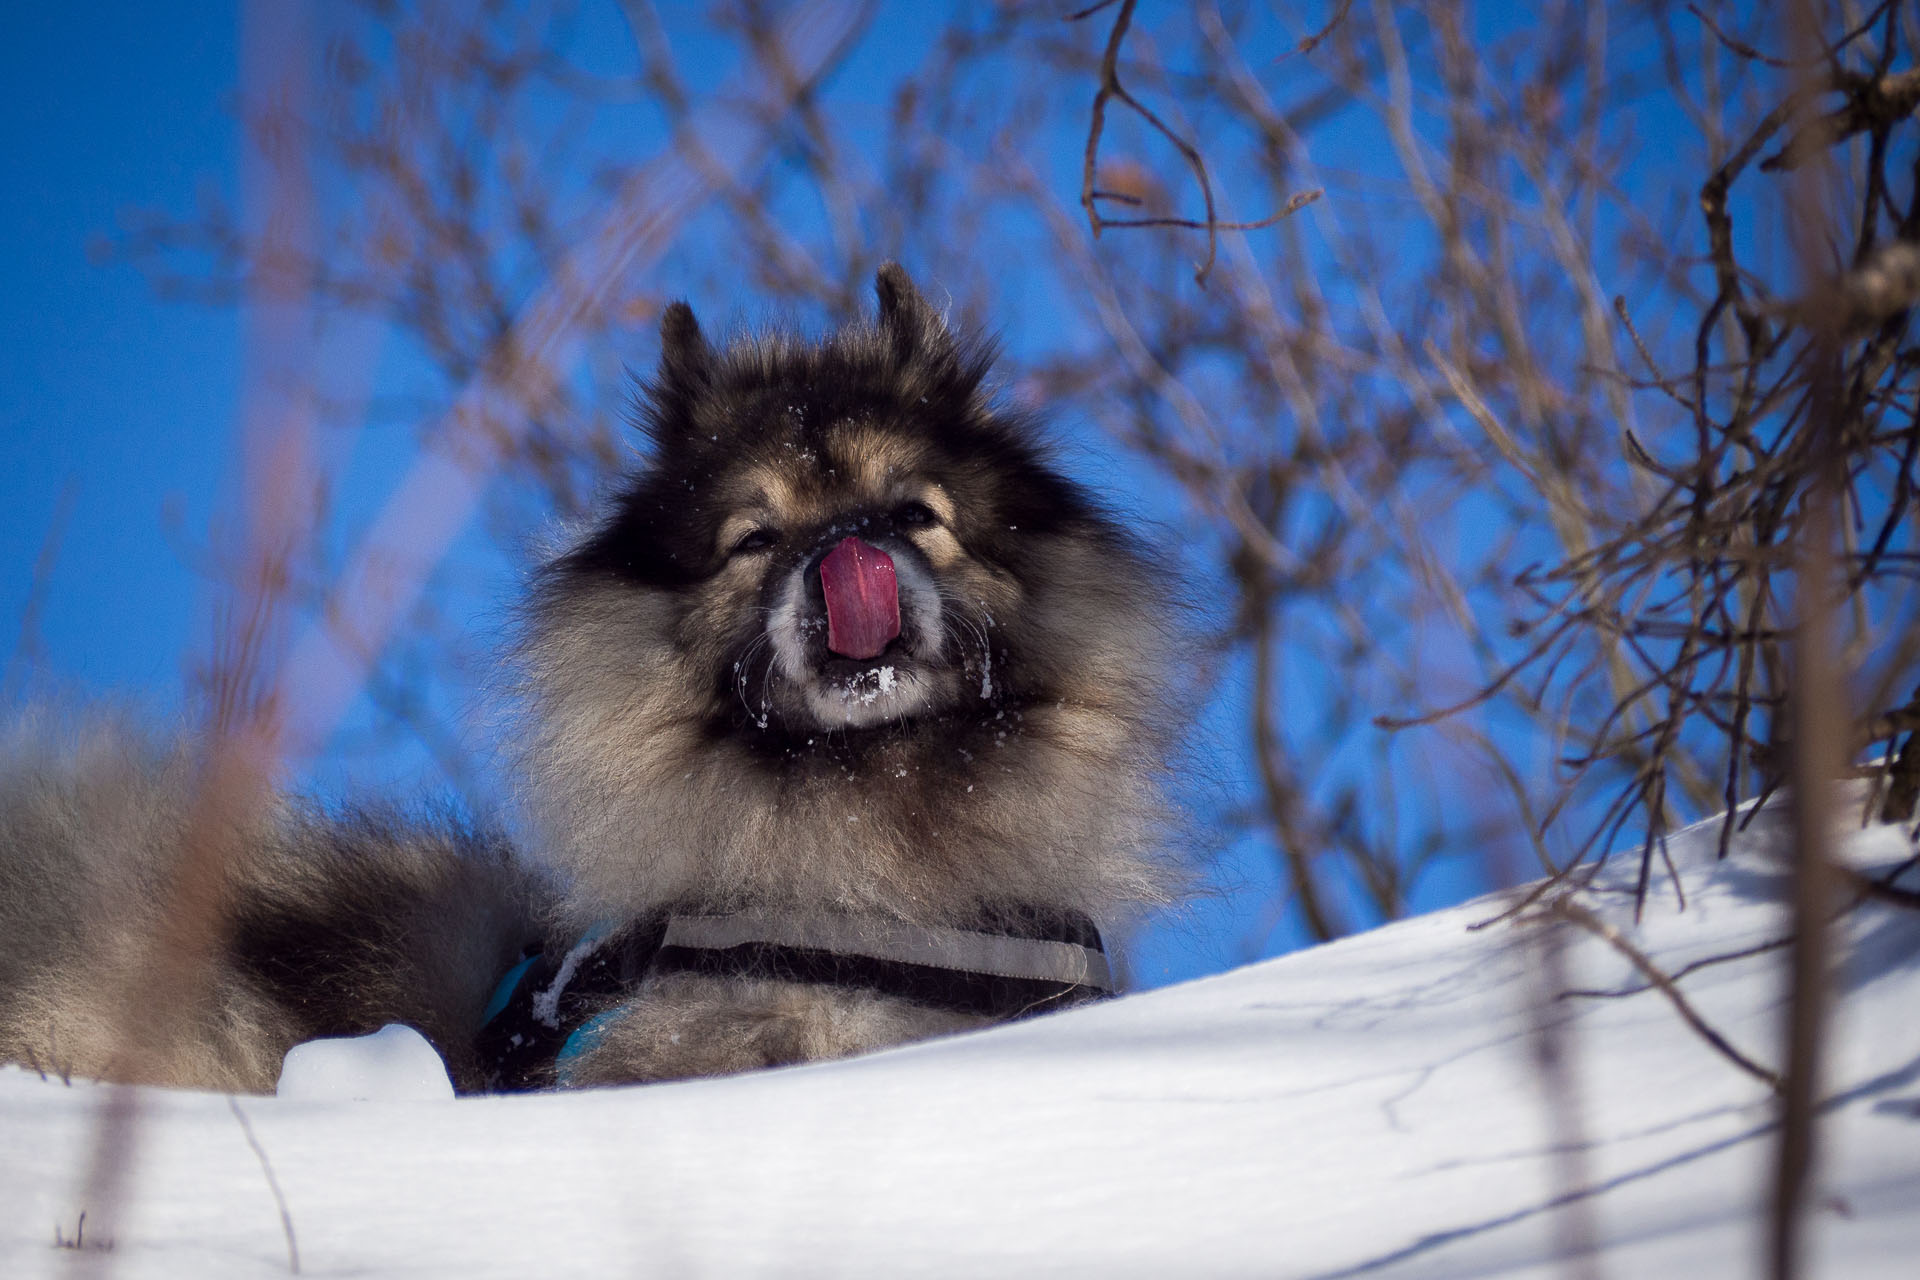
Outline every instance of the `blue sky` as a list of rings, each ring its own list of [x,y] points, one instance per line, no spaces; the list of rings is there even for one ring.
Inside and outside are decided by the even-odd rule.
[[[232,169],[237,144],[228,104],[237,75],[232,5],[21,5],[10,14],[8,39],[0,44],[0,167],[9,196],[0,203],[0,232],[13,264],[0,299],[0,470],[0,632],[11,655],[38,558],[68,485],[75,495],[46,592],[39,630],[48,674],[86,693],[131,692],[167,705],[177,700],[181,662],[206,633],[204,602],[169,527],[193,537],[204,528],[228,469],[238,364],[238,324],[232,312],[160,304],[147,280],[125,265],[98,265],[89,253],[130,207],[190,208],[200,185]]]
[[[153,6],[111,3],[94,7],[30,6],[18,14],[0,55],[4,171],[11,198],[0,203],[0,232],[14,251],[15,278],[0,297],[0,439],[6,476],[0,508],[0,641],[10,655],[35,584],[34,567],[51,535],[58,538],[52,571],[40,586],[35,689],[71,701],[121,697],[164,719],[182,707],[183,675],[212,635],[212,593],[190,567],[214,517],[231,509],[241,354],[235,311],[163,301],[142,273],[92,252],[131,209],[190,211],[201,192],[234,186],[239,146],[232,110],[237,81],[236,9],[232,4]],[[1223,853],[1212,890],[1185,915],[1153,931],[1138,952],[1137,978],[1152,983],[1209,971],[1296,943],[1294,930],[1263,924],[1275,886],[1270,854],[1249,844]],[[395,448],[376,446],[373,459],[356,458],[343,506],[371,508],[383,498]],[[1421,897],[1432,905],[1480,886],[1476,871],[1442,867]],[[1080,449],[1083,468],[1096,481],[1137,481],[1136,467]],[[1049,329],[1043,298],[1007,324],[1011,344]],[[751,305],[702,305],[704,317],[753,318]],[[845,75],[859,93],[859,63]],[[391,786],[391,768],[369,781]]]
[[[30,691],[65,702],[129,701],[163,723],[184,711],[186,678],[208,648],[217,594],[193,567],[236,504],[236,416],[245,364],[236,310],[161,300],[148,276],[98,250],[136,209],[188,216],[207,192],[233,194],[239,175],[237,3],[16,5],[0,53],[0,231],[13,259],[0,301],[0,654],[14,679],[28,650],[35,659]],[[1233,241],[1274,283],[1306,270],[1342,305],[1340,272],[1318,273],[1329,226],[1392,238],[1410,261],[1435,247],[1375,118],[1351,112],[1315,127],[1315,157],[1332,194],[1288,226]],[[1629,85],[1607,142],[1626,158],[1609,202],[1646,216],[1649,234],[1684,255],[1700,248],[1697,193],[1706,142],[1660,86],[1646,23],[1630,21],[1610,38],[1609,69]],[[1274,853],[1252,836],[1215,853],[1206,890],[1185,912],[1150,929],[1135,949],[1135,979],[1150,985],[1215,971],[1304,941],[1296,914],[1279,915]],[[891,77],[928,54],[933,17],[913,0],[891,0],[824,96],[857,149],[886,146]],[[688,223],[655,278],[692,299],[710,330],[771,318],[747,288],[752,265],[729,253],[719,213]],[[990,299],[955,296],[956,305],[990,304],[1011,365],[1105,341],[1046,273],[989,280]],[[1617,214],[1602,210],[1592,249],[1604,292],[1624,294],[1649,342],[1677,368],[1690,361],[1693,315],[1668,282],[1634,271]],[[392,423],[345,438],[331,539],[350,538],[387,497],[412,456],[414,423]],[[1155,475],[1087,421],[1066,421],[1063,434],[1075,472],[1190,537]],[[1392,782],[1428,771],[1447,780],[1439,801],[1449,822],[1510,810],[1458,743],[1434,733],[1396,739]],[[991,82],[967,90],[1051,111],[1039,180],[1072,203],[1087,86]],[[323,793],[447,785],[428,753],[357,755],[350,726],[302,779]],[[1327,618],[1294,626],[1282,661],[1284,722],[1302,743],[1330,701],[1324,653],[1340,642]],[[481,640],[497,632],[518,571],[493,539],[474,529],[455,551],[474,616],[455,620]],[[1237,798],[1252,793],[1239,704],[1248,676],[1231,667],[1209,723],[1210,771]],[[1776,287],[1789,287],[1768,185],[1747,181],[1733,198],[1740,254]],[[1505,847],[1434,865],[1412,898],[1416,910],[1460,900],[1531,859]],[[1485,492],[1451,503],[1420,532],[1458,560],[1505,528]],[[1419,668],[1440,701],[1480,675],[1458,637],[1410,620]],[[599,75],[631,70],[632,42],[611,0],[587,0],[575,40]],[[1481,721],[1535,787],[1553,779],[1555,746],[1497,705]],[[348,370],[389,386],[424,377],[416,352],[376,331]],[[1006,201],[946,212],[978,219],[978,244],[1004,237],[1051,245],[1030,210]],[[710,91],[729,71],[731,48],[683,32],[675,48],[697,91]],[[625,159],[652,153],[662,122],[640,111],[591,136]],[[1498,1],[1474,8],[1478,33],[1530,46],[1534,10]],[[1351,734],[1313,782],[1365,776],[1374,741]],[[1248,42],[1285,50],[1308,17],[1255,7],[1262,24]],[[1217,173],[1227,216],[1252,216],[1272,206],[1257,174],[1249,191]],[[815,235],[825,221],[811,194],[792,184],[778,213],[787,225]],[[651,330],[636,330],[622,349],[595,358],[645,368],[655,351]],[[1407,801],[1370,784],[1368,821],[1406,819]],[[1749,117],[1771,88],[1751,71],[1729,80]],[[1635,400],[1643,438],[1658,440],[1660,400]],[[1111,146],[1140,146],[1141,128],[1121,115],[1108,133]],[[1279,83],[1307,73],[1279,56],[1259,63]],[[1559,548],[1537,527],[1524,555],[1553,559]],[[30,645],[17,644],[31,599],[39,606]],[[1109,233],[1095,252],[1124,256],[1127,238]],[[1178,7],[1160,6],[1153,19],[1185,31]],[[934,297],[966,286],[921,275]],[[52,541],[51,571],[36,586],[36,565]],[[1230,422],[1251,437],[1277,424]],[[1209,370],[1186,371],[1204,397]],[[1096,47],[1104,28],[1079,32]],[[911,269],[917,246],[898,248]]]

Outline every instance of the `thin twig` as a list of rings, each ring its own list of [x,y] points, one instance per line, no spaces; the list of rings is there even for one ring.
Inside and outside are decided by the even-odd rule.
[[[1335,29],[1344,21],[1352,7],[1354,0],[1340,0],[1340,4],[1334,14],[1323,27],[1299,41],[1295,48],[1281,56],[1301,55],[1311,52],[1330,36]]]
[[[1207,235],[1207,256],[1194,272],[1195,283],[1204,285],[1217,256],[1219,230],[1251,230],[1270,226],[1320,197],[1318,190],[1294,195],[1280,212],[1255,222],[1227,223],[1217,219],[1215,198],[1205,162],[1199,150],[1184,139],[1125,88],[1119,77],[1119,55],[1131,23],[1137,0],[1119,0],[1120,8],[1111,27],[1099,68],[1099,84],[1091,106],[1088,134],[1084,149],[1081,200],[1094,239],[1107,227],[1175,227],[1204,230]],[[1204,220],[1165,218],[1108,220],[1099,213],[1098,202],[1103,196],[1096,186],[1099,150],[1109,100],[1119,100],[1174,146],[1190,169],[1201,192],[1205,209]],[[1083,18],[1107,6],[1103,3],[1070,15],[1069,21]]]
[[[1793,936],[1787,935],[1734,951],[1708,957],[1692,962],[1668,975],[1676,983],[1693,973],[1706,968],[1777,951],[1790,945]],[[1657,988],[1650,983],[1642,986],[1607,989],[1571,988],[1561,991],[1559,999],[1589,998],[1594,999],[1618,999],[1632,997]]]
[[[255,1134],[249,1119],[241,1107],[236,1097],[230,1094],[228,1100],[230,1109],[239,1123],[248,1144],[257,1158],[277,1206],[287,1246],[289,1271],[295,1275],[302,1273],[294,1226],[287,1203],[267,1153]]]
[[[59,549],[76,505],[79,489],[78,478],[70,476],[62,486],[36,558],[28,597],[21,611],[18,637],[4,676],[0,681],[0,705],[12,705],[23,683],[39,659],[41,644],[39,626]]]
[[[1842,866],[1838,868],[1842,881],[1869,899],[1912,910],[1920,910],[1920,891],[1899,886],[1888,881],[1875,879],[1852,869]]]
[[[1307,205],[1321,198],[1325,194],[1322,188],[1294,194],[1282,210],[1264,219],[1253,222],[1220,222],[1208,223],[1182,218],[1101,219],[1101,227],[1170,227],[1205,230],[1254,230],[1272,226]],[[1096,193],[1099,199],[1122,199],[1120,197]]]
[[[1572,922],[1605,941],[1624,957],[1670,1001],[1685,1023],[1718,1052],[1747,1074],[1764,1083],[1778,1094],[1784,1086],[1781,1077],[1738,1050],[1699,1014],[1671,978],[1621,932],[1567,895],[1562,895],[1548,903],[1545,909],[1550,914]]]

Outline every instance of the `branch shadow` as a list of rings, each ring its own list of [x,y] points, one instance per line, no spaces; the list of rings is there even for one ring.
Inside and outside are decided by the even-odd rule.
[[[1777,1122],[1769,1121],[1699,1148],[1663,1159],[1588,1187],[1579,1188],[1482,1221],[1429,1234],[1405,1246],[1348,1267],[1316,1274],[1310,1280],[1335,1280],[1371,1274],[1463,1240],[1470,1239],[1668,1172],[1768,1135],[1778,1128]],[[1876,1095],[1920,1081],[1920,1056],[1902,1067],[1886,1072],[1825,1100],[1818,1110],[1824,1115]]]

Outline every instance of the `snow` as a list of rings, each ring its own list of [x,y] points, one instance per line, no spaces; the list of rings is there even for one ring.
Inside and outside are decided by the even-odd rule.
[[[534,1018],[549,1028],[559,1029],[559,999],[571,981],[579,965],[597,950],[605,935],[601,929],[593,929],[568,951],[548,987],[535,994],[531,1010]]]
[[[369,1035],[311,1041],[293,1048],[285,1058],[275,1093],[278,1099],[317,1102],[380,1101],[386,1102],[451,1101],[455,1094],[446,1066],[435,1049],[420,1033],[406,1026],[390,1025]]]
[[[1544,1001],[1541,927],[1468,929],[1501,907],[1488,899],[1216,977],[1042,1019],[842,1062],[668,1086],[442,1103],[255,1098],[140,1089],[131,1193],[117,1205],[86,1202],[84,1179],[108,1087],[0,1071],[0,1273],[67,1276],[79,1254],[53,1245],[87,1211],[86,1242],[113,1241],[95,1260],[120,1278],[283,1275],[290,1261],[276,1183],[307,1275],[514,1277],[650,1275],[1560,1276],[1560,1242],[1588,1232],[1606,1276],[1744,1277],[1759,1273],[1774,1137],[1771,1095],[1687,1028],[1658,993]],[[1810,1230],[1811,1275],[1847,1279],[1914,1275],[1920,1231],[1920,914],[1868,902],[1835,927],[1848,952],[1831,1032]],[[1695,828],[1670,841],[1689,896],[1685,912],[1662,885],[1635,926],[1623,858],[1583,900],[1668,970],[1782,936],[1786,874],[1778,819],[1765,812],[1724,863],[1713,861],[1714,830]],[[1711,1024],[1751,1058],[1778,1063],[1783,957],[1778,950],[1689,972],[1680,984]],[[1568,928],[1562,958],[1571,987],[1637,986],[1629,965],[1600,940]],[[1889,868],[1910,855],[1902,833],[1879,827],[1848,837],[1853,865]],[[1555,1100],[1541,1088],[1535,1058],[1544,1021],[1568,1052],[1572,1092]]]

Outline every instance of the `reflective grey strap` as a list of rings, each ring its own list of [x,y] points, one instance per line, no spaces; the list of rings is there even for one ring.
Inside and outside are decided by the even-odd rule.
[[[848,916],[740,912],[720,915],[672,916],[661,945],[714,950],[756,944],[808,949],[885,961],[1084,986],[1109,992],[1114,988],[1107,958],[1102,951],[1068,942],[1021,938],[952,928]]]

